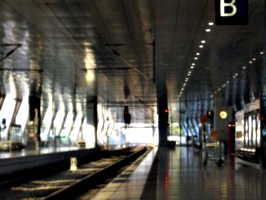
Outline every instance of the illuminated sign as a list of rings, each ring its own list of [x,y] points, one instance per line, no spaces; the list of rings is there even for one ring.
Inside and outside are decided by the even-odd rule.
[[[248,24],[248,0],[215,0],[215,24],[218,25],[244,25]]]

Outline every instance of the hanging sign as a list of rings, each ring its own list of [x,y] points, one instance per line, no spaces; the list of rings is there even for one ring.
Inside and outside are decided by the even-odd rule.
[[[248,24],[248,0],[215,0],[215,24],[218,25],[244,25]]]

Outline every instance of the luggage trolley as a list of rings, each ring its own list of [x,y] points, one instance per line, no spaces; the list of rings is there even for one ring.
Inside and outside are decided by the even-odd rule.
[[[206,165],[208,160],[216,161],[217,165],[220,166],[224,163],[223,156],[222,157],[223,151],[223,144],[218,141],[216,142],[206,142],[204,146],[204,152],[203,150],[204,159],[203,164]]]

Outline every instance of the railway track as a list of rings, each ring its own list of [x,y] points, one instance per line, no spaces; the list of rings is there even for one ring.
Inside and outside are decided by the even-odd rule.
[[[41,199],[74,199],[78,197],[87,191],[93,188],[105,180],[114,177],[119,170],[120,169],[136,159],[144,153],[147,149],[144,147],[139,148],[135,148],[133,152],[125,152],[124,154],[116,155],[111,154],[99,160],[96,160],[83,165],[79,166],[77,170],[73,171],[69,169],[46,177],[40,178],[21,184],[12,186],[7,188],[7,187],[0,189],[0,194],[1,200],[6,200],[4,199],[13,200],[28,200],[32,199],[36,200]]]

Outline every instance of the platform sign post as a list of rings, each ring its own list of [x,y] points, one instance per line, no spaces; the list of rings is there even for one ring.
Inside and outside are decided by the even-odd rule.
[[[70,160],[70,170],[73,171],[77,170],[78,169],[77,166],[77,158],[75,157],[71,157]]]

